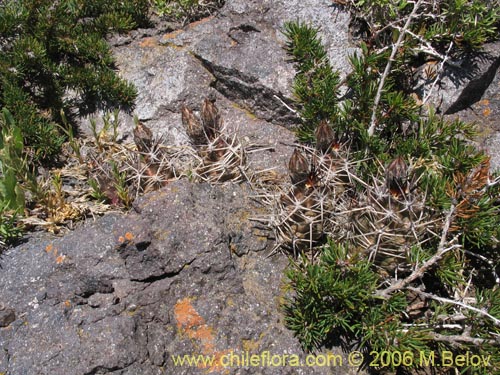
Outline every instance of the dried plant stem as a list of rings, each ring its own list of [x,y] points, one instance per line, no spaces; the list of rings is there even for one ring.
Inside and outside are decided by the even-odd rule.
[[[446,253],[456,248],[460,247],[460,245],[454,245],[447,247],[445,247],[447,243],[447,236],[454,217],[455,210],[455,206],[452,205],[445,220],[440,240],[436,254],[427,261],[420,267],[412,272],[409,276],[394,283],[387,288],[377,293],[380,296],[384,298],[388,298],[392,292],[400,290],[407,287],[411,283],[417,279],[422,277],[426,271],[436,264],[444,255]]]
[[[291,112],[297,115],[298,117],[298,111],[292,108],[286,103],[285,103],[283,99],[282,99],[278,96],[277,95],[273,95],[281,104]]]
[[[445,55],[440,63],[436,76],[428,92],[422,102],[422,105],[426,105],[424,104],[429,100],[436,85],[439,81],[441,78],[444,71],[444,66],[446,62],[447,62],[449,58],[449,54],[454,45],[453,41],[451,41]]]
[[[393,46],[391,54],[387,63],[384,71],[379,83],[373,106],[372,111],[370,126],[368,130],[368,135],[371,137],[374,133],[376,125],[376,115],[379,103],[380,103],[382,93],[385,81],[388,75],[391,70],[392,64],[398,51],[400,47],[403,42],[405,35],[410,26],[412,20],[415,16],[423,0],[418,0],[415,4],[413,9],[407,19],[403,28],[402,28],[398,38],[396,42]]]
[[[487,339],[472,337],[468,335],[446,335],[430,332],[430,334],[435,341],[444,342],[452,344],[462,343],[466,344],[470,344],[479,346],[485,344],[498,345],[498,340]]]
[[[417,288],[407,286],[406,289],[416,293],[425,298],[431,299],[442,303],[446,303],[456,305],[469,310],[475,312],[492,320],[496,326],[500,326],[500,319],[496,318],[487,312],[483,310],[469,305],[462,302],[446,298],[440,297],[430,293],[424,292]]]

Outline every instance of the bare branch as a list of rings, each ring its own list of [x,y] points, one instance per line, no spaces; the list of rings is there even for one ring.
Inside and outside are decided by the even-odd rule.
[[[394,283],[386,289],[377,292],[378,295],[384,298],[388,298],[392,292],[403,289],[415,280],[422,277],[426,271],[436,264],[444,255],[446,253],[456,248],[460,247],[460,245],[454,245],[447,247],[445,247],[447,243],[447,236],[454,216],[455,206],[452,205],[447,216],[446,216],[440,240],[436,254],[427,261],[419,268],[413,271],[409,276]]]
[[[393,47],[391,54],[387,63],[383,74],[380,80],[377,92],[375,98],[372,110],[372,114],[370,124],[368,131],[368,135],[371,137],[374,133],[376,125],[376,114],[377,110],[381,97],[385,81],[391,69],[393,61],[400,47],[403,42],[405,35],[409,28],[412,20],[415,16],[419,8],[423,1],[420,0],[416,2],[412,11],[408,17],[402,30],[401,31],[397,40]]]
[[[433,294],[421,291],[420,289],[412,287],[406,287],[406,289],[417,293],[421,296],[427,298],[443,303],[453,304],[477,313],[486,317],[490,318],[496,326],[500,326],[500,319],[498,319],[487,312],[478,308],[469,305],[461,302],[446,298],[437,296]]]
[[[478,338],[469,336],[465,334],[459,335],[445,335],[433,332],[429,332],[429,333],[435,341],[450,343],[450,344],[455,345],[459,344],[459,343],[476,345],[493,344],[498,345],[499,341],[498,340]]]
[[[454,45],[453,41],[451,41],[445,55],[440,63],[436,76],[428,92],[422,102],[422,106],[423,105],[428,101],[431,96],[434,89],[437,83],[441,78],[442,75],[444,71],[444,66],[446,62],[447,62],[449,58],[449,54]]]
[[[281,104],[291,112],[297,115],[298,117],[298,111],[292,108],[286,103],[285,103],[283,99],[282,99],[278,96],[277,95],[273,95]]]

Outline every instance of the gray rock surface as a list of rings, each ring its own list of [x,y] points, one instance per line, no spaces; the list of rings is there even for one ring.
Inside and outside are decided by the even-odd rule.
[[[443,77],[435,87],[431,97],[431,103],[450,120],[458,118],[464,121],[476,124],[479,132],[478,145],[486,150],[491,156],[491,170],[500,170],[500,152],[498,146],[498,133],[500,129],[500,42],[496,42],[485,45],[482,51],[478,53],[465,55],[461,61],[455,61],[456,66],[447,66]]]
[[[180,120],[180,108],[183,104],[193,107],[198,107],[203,97],[212,94],[228,99],[233,107],[237,106],[242,113],[249,112],[268,126],[280,125],[289,128],[298,123],[298,118],[287,106],[291,104],[291,86],[295,71],[283,48],[285,40],[281,30],[285,21],[300,20],[321,28],[321,35],[335,68],[346,74],[349,69],[348,56],[356,50],[350,46],[348,35],[350,15],[328,0],[282,1],[257,0],[251,1],[231,0],[227,2],[217,15],[203,19],[173,32],[160,33],[142,38],[133,39],[126,43],[121,39],[116,40],[114,50],[121,75],[135,84],[139,93],[136,112],[139,118],[158,134],[163,135],[170,144],[184,144],[187,140]],[[122,132],[131,132],[133,125],[131,117],[124,116]]]
[[[75,374],[204,374],[208,369],[187,366],[175,367],[170,356],[188,354],[213,356],[235,353],[259,354],[267,350],[274,354],[297,354],[306,359],[292,333],[284,328],[278,305],[284,293],[280,288],[282,273],[287,261],[282,257],[266,258],[267,238],[253,227],[249,218],[263,210],[251,202],[252,192],[244,185],[216,187],[205,184],[193,184],[183,180],[171,184],[161,191],[144,197],[135,203],[135,210],[125,216],[118,214],[108,215],[59,239],[42,236],[7,252],[4,257],[0,293],[2,303],[10,310],[16,311],[16,318],[8,327],[0,329],[0,373],[68,375]],[[218,373],[279,374],[314,374],[344,373],[348,367],[338,368],[247,367],[225,371],[221,368],[212,368]]]
[[[451,118],[459,118],[464,121],[471,122],[476,124],[479,132],[478,143],[491,157],[491,170],[500,170],[500,69],[500,42],[485,45],[484,53],[474,59],[480,61],[480,68],[472,80],[464,82],[460,87],[460,94],[457,99],[451,107],[453,113],[446,115]]]

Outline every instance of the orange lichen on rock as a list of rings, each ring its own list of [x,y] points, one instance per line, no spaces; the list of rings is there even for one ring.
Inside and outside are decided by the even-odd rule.
[[[188,28],[191,29],[195,28],[200,25],[205,23],[213,19],[215,17],[211,15],[196,21],[192,22],[188,25]]]
[[[65,260],[66,256],[61,254],[59,256],[58,253],[58,249],[54,247],[53,243],[49,244],[45,247],[45,251],[47,254],[51,254],[54,258],[56,263],[59,264],[60,264]]]
[[[162,40],[172,39],[179,35],[179,34],[183,32],[183,30],[179,29],[172,32],[166,34],[162,36]]]
[[[126,232],[124,236],[120,236],[118,237],[118,241],[121,245],[122,244],[126,242],[130,242],[134,239],[134,235],[130,232]]]
[[[143,39],[139,44],[140,47],[154,47],[158,45],[156,38],[152,37],[147,37]]]
[[[200,326],[201,324],[205,324],[204,320],[197,312],[192,305],[190,298],[184,298],[176,303],[174,309],[174,313],[177,324],[178,329],[184,329],[188,335],[192,328]]]
[[[491,113],[490,102],[488,99],[484,99],[479,102],[483,107],[483,109],[482,113],[484,117],[488,117]]]
[[[215,337],[213,328],[208,325],[203,317],[199,315],[199,314],[193,306],[190,298],[184,298],[176,303],[174,307],[174,316],[177,323],[177,327],[181,333],[194,340],[203,355],[208,356],[214,356],[214,361],[212,366],[207,369],[207,372],[219,372],[224,369],[220,362],[223,355],[231,352],[231,349],[221,351],[217,351],[215,347]],[[203,367],[203,365],[198,366]]]

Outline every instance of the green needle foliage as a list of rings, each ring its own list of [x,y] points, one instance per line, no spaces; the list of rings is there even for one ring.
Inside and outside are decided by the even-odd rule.
[[[107,1],[103,0],[8,0],[0,2],[0,232],[0,247],[19,236],[20,230],[16,220],[25,213],[25,192],[28,191],[31,201],[43,198],[42,188],[36,178],[36,171],[40,163],[54,162],[61,153],[61,147],[68,137],[75,152],[79,152],[79,144],[72,124],[75,117],[89,114],[98,109],[118,108],[128,110],[133,108],[136,95],[136,89],[117,75],[111,50],[105,39],[111,33],[124,33],[136,27],[148,25],[147,15],[149,6],[148,0]]]
[[[312,350],[335,343],[354,344],[373,361],[383,351],[407,353],[405,368],[431,367],[441,363],[443,351],[490,356],[490,367],[452,366],[465,373],[478,374],[500,373],[500,277],[500,253],[498,249],[500,234],[500,179],[490,172],[489,158],[470,143],[475,135],[474,126],[457,120],[448,121],[437,115],[431,107],[419,105],[401,81],[408,61],[404,55],[409,42],[404,41],[391,60],[390,49],[382,49],[374,43],[361,43],[360,52],[350,58],[352,71],[342,83],[330,65],[316,29],[302,23],[294,22],[285,25],[286,49],[296,64],[295,95],[302,123],[297,133],[313,163],[301,206],[295,205],[295,218],[303,209],[315,224],[306,228],[321,228],[328,241],[323,245],[316,243],[309,254],[292,259],[287,272],[288,295],[283,305],[287,326],[294,331],[306,350]],[[374,6],[372,17],[397,17],[404,21],[416,3],[387,2],[358,2],[357,6]],[[465,14],[460,14],[460,33],[471,36],[462,43],[474,48],[492,35],[482,23],[475,34],[466,34]],[[333,147],[326,151],[312,148],[315,143],[324,145],[325,140],[316,139],[318,127],[326,122],[334,133]],[[451,21],[450,6],[459,2],[433,2],[440,6],[434,18]],[[397,369],[398,364],[377,361],[369,366],[376,370]],[[476,2],[468,2],[467,9],[482,9]],[[434,355],[434,363],[417,360]],[[417,21],[426,15],[418,13],[416,27],[425,27]],[[280,232],[297,228],[298,224],[294,223]],[[450,367],[434,369],[438,373],[449,371]],[[338,90],[345,85],[345,94],[341,97]],[[437,43],[435,34],[429,43]],[[431,19],[424,26],[431,29]],[[282,237],[293,238],[294,232]]]
[[[64,137],[55,124],[61,123],[60,112],[84,115],[92,112],[98,108],[115,107],[132,108],[136,94],[135,88],[116,75],[110,48],[104,39],[111,32],[126,32],[134,27],[147,25],[148,0],[107,1],[103,0],[73,0],[63,1],[41,0],[6,0],[0,6],[0,107],[9,109],[22,133],[25,145],[29,148],[32,161],[50,160],[58,155]]]
[[[393,1],[387,0],[352,0],[348,2],[357,16],[363,19],[369,29],[369,40],[380,47],[388,45],[397,39],[401,30],[401,23],[411,12],[415,4],[419,2],[419,11],[415,14],[410,27],[411,34],[406,35],[407,41],[405,49],[422,50],[427,46],[422,45],[422,40],[439,49],[448,48],[450,41],[455,45],[456,50],[468,50],[480,48],[486,42],[497,38],[497,27],[500,15],[500,9],[498,0],[489,1],[469,0],[444,0],[412,2],[404,0]]]
[[[313,132],[321,120],[335,118],[337,114],[338,88],[340,81],[338,73],[334,72],[327,58],[326,52],[317,36],[317,30],[295,23],[286,23],[284,27],[285,33],[289,40],[287,44],[287,50],[293,57],[296,64],[297,73],[294,84],[294,91],[298,100],[302,105],[303,126],[298,132],[299,139],[306,142],[314,140]]]
[[[155,13],[159,15],[159,16],[168,20],[176,21],[180,21],[185,24],[185,23],[194,21],[210,15],[215,11],[223,6],[226,0],[203,0],[205,1],[197,0],[152,0],[152,7]]]

